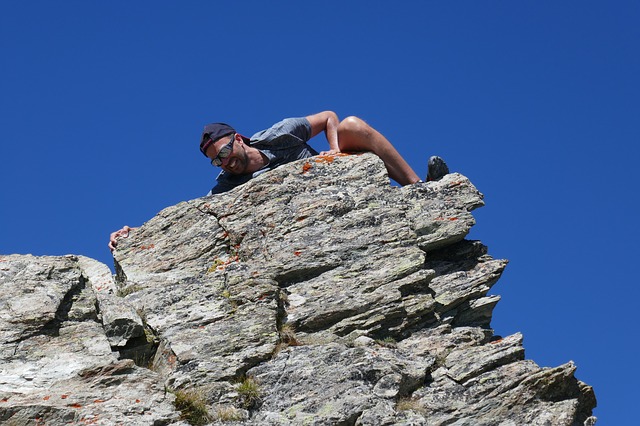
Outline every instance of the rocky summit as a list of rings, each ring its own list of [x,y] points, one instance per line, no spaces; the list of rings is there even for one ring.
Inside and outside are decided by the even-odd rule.
[[[488,294],[508,263],[491,257],[482,242],[464,239],[475,222],[470,212],[483,205],[482,195],[465,176],[453,172],[439,181],[392,188],[382,162],[371,154],[314,157],[285,165],[227,193],[169,206],[121,241],[114,254],[116,275],[105,265],[84,256],[45,257],[0,255],[0,423],[8,425],[57,425],[61,424],[132,425],[208,424],[283,425],[594,425],[595,392],[575,377],[576,366],[572,363],[544,369],[524,357],[523,335],[496,336],[490,327],[492,312],[500,296]]]

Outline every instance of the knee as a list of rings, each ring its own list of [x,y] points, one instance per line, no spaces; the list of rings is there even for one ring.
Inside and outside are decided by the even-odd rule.
[[[338,127],[338,132],[343,134],[347,133],[354,134],[365,134],[369,132],[370,126],[363,120],[355,116],[349,116],[341,121]]]

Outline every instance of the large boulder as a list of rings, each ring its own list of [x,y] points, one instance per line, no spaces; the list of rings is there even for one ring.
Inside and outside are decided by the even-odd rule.
[[[525,359],[521,335],[495,336],[489,325],[499,296],[489,294],[508,262],[490,257],[482,243],[464,239],[475,222],[470,212],[483,205],[482,196],[466,177],[453,173],[438,181],[392,188],[382,162],[372,154],[315,157],[285,165],[225,194],[188,201],[169,207],[119,241],[115,256],[116,276],[112,277],[107,267],[85,257],[37,257],[13,255],[0,257],[2,295],[0,301],[0,420],[20,424],[39,419],[47,423],[91,421],[106,424],[148,424],[193,423],[280,424],[579,425],[596,423],[591,414],[596,403],[593,389],[576,379],[573,363],[545,369]]]

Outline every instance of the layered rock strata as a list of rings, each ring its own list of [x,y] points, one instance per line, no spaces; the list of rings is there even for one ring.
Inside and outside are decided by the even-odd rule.
[[[43,257],[16,255],[0,256],[0,422],[16,424],[189,424],[485,425],[593,425],[594,391],[576,378],[573,363],[544,369],[525,359],[521,335],[497,337],[490,328],[491,314],[500,297],[488,294],[508,262],[491,258],[481,242],[464,240],[475,221],[469,212],[483,205],[482,196],[464,175],[452,173],[439,181],[391,188],[382,162],[371,154],[348,156],[315,157],[275,169],[226,194],[192,200],[167,208],[121,241],[115,254],[116,277],[104,265],[83,256]]]

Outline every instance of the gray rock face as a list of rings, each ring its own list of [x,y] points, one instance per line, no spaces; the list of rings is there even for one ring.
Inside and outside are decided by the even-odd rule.
[[[570,363],[554,368],[541,368],[525,358],[521,335],[495,337],[490,327],[492,311],[500,297],[488,294],[508,262],[491,258],[481,242],[464,240],[474,222],[471,211],[483,205],[482,196],[463,175],[451,174],[438,181],[398,188],[390,187],[383,164],[372,154],[304,159],[269,172],[226,194],[192,200],[167,208],[121,241],[115,254],[117,276],[113,279],[107,267],[85,257],[0,256],[0,342],[0,422],[31,425],[36,418],[45,423],[150,424],[190,423],[392,425],[592,425],[596,400],[592,389],[575,378],[575,366]]]
[[[120,360],[113,344],[129,338],[132,326],[122,328],[124,335],[114,340],[112,320],[129,315],[126,309],[109,302],[103,311],[100,302],[113,296],[113,281],[106,266],[90,259],[73,256],[59,257],[40,257],[12,255],[0,257],[0,284],[2,288],[0,299],[0,423],[9,425],[98,424],[168,424],[178,419],[179,415],[173,405],[173,395],[165,393],[162,377],[149,369],[138,367],[129,359]],[[141,323],[138,317],[131,319],[132,323]]]

